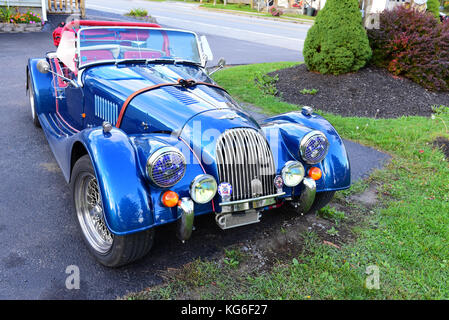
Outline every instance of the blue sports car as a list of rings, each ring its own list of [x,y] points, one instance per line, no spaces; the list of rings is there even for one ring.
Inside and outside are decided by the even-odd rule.
[[[87,247],[101,264],[112,267],[124,265],[146,255],[152,247],[155,227],[169,223],[177,223],[177,235],[183,242],[191,237],[195,216],[208,214],[222,230],[259,222],[264,211],[287,205],[300,214],[319,209],[331,200],[336,191],[350,187],[350,166],[344,145],[339,135],[330,123],[307,107],[297,111],[279,115],[257,122],[221,87],[214,82],[205,68],[212,55],[206,38],[187,31],[162,28],[155,24],[119,22],[73,21],[58,30],[56,51],[47,53],[44,58],[28,60],[27,69],[27,87],[33,123],[42,129],[67,182],[71,184],[75,216]]]

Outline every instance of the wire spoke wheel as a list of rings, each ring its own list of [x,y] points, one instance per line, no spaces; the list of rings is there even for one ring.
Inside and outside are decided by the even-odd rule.
[[[90,173],[84,172],[78,179],[75,191],[75,203],[77,215],[82,231],[92,248],[100,254],[105,254],[110,250],[113,244],[113,235],[109,230],[105,222],[101,196],[96,178]]]
[[[153,244],[154,234],[154,229],[150,228],[142,231],[119,235],[113,234],[106,223],[104,207],[102,200],[101,185],[97,182],[96,174],[89,155],[85,154],[78,159],[74,165],[72,173],[71,186],[74,205],[74,213],[82,234],[83,239],[92,255],[102,264],[109,267],[117,267],[125,265],[143,257],[149,252]],[[117,213],[113,210],[111,219],[115,219],[113,215]]]

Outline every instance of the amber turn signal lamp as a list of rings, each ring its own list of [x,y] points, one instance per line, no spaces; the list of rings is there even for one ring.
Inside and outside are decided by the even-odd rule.
[[[314,180],[319,180],[322,176],[322,171],[317,167],[314,167],[310,168],[308,173],[310,178],[312,178]]]
[[[178,205],[179,197],[177,193],[173,191],[166,191],[162,196],[162,203],[167,207],[173,207],[177,205]]]

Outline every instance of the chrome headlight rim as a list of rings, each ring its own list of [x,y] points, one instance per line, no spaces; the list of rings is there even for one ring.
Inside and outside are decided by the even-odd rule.
[[[146,164],[146,174],[148,179],[155,185],[161,188],[169,188],[173,186],[181,180],[184,176],[186,172],[186,160],[182,152],[178,149],[174,147],[170,146],[165,146],[158,149],[151,154],[148,158]],[[179,176],[175,182],[168,184],[161,184],[156,181],[153,175],[153,170],[156,163],[159,158],[169,153],[173,153],[179,156],[182,162],[183,166],[183,170],[181,176]]]
[[[300,155],[304,162],[308,164],[317,164],[324,160],[325,156],[326,157],[329,150],[329,145],[330,145],[328,140],[324,133],[318,130],[314,130],[305,135],[301,140],[299,148],[300,152]],[[323,138],[325,143],[325,147],[326,149],[324,153],[319,159],[318,161],[312,161],[305,156],[305,154],[306,150],[309,140],[317,136],[319,136]]]
[[[204,204],[210,202],[215,196],[217,192],[218,186],[217,187],[217,182],[213,176],[208,174],[201,174],[197,176],[192,180],[192,181],[189,188],[189,192],[192,200],[196,203],[200,204]],[[198,199],[196,192],[195,194],[195,189],[197,185],[206,179],[212,181],[213,189],[214,190],[212,195],[208,198],[204,199]]]
[[[305,174],[305,169],[303,165],[300,161],[290,161],[286,162],[281,172],[281,176],[283,180],[284,185],[288,187],[294,187],[298,185],[304,180]],[[297,183],[291,183],[289,182],[290,180],[286,177],[289,173],[288,171],[294,167],[296,166],[300,168],[301,176]]]

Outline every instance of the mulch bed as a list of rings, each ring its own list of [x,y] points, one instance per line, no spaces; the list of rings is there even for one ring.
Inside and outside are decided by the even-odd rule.
[[[308,71],[305,64],[304,64],[270,73],[270,76],[278,75],[279,79],[276,86],[283,100],[293,104],[310,106],[323,111],[346,116],[351,116],[385,118],[393,118],[410,115],[423,116],[430,116],[432,112],[432,105],[442,105],[449,106],[449,93],[432,92],[407,79],[395,77],[386,70],[371,66],[365,67],[357,72],[338,76],[320,74]],[[303,94],[299,92],[304,89],[315,89],[319,91],[315,94]]]

